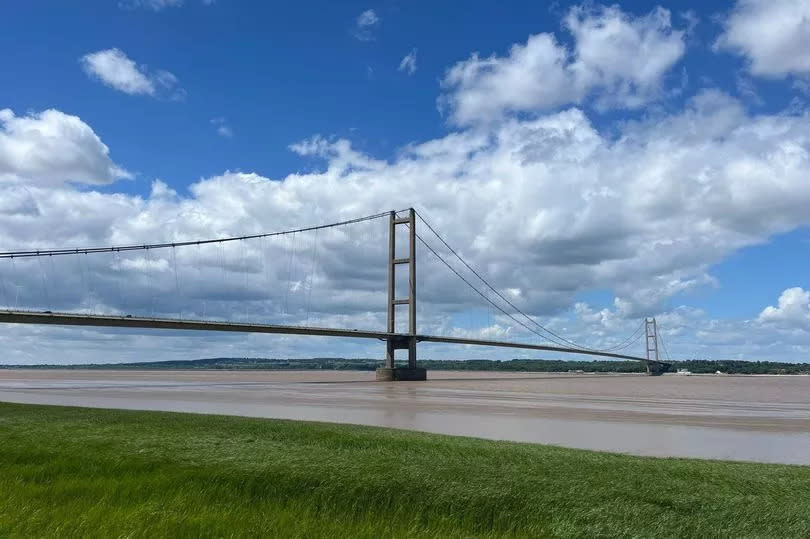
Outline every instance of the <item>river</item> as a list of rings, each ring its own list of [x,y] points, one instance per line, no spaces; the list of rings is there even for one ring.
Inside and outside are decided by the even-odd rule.
[[[345,371],[206,371],[44,370],[0,369],[0,401],[146,410],[161,410],[309,420],[372,425],[456,435],[549,444],[640,455],[723,459],[802,464],[810,464],[810,376],[658,376],[430,371],[428,382],[375,382],[373,372]]]

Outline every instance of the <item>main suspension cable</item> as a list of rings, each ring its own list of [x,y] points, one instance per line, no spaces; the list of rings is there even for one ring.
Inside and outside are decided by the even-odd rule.
[[[520,309],[488,282],[481,274],[468,264],[426,220],[417,210],[416,213],[419,218],[446,248],[470,271],[485,285],[512,308],[530,322],[541,330],[553,336],[554,337],[543,336],[543,338],[564,346],[571,346],[579,349],[591,351],[608,351],[608,349],[596,349],[584,346],[565,338],[542,325]],[[488,301],[491,301],[483,294],[481,295]],[[472,286],[469,282],[465,280],[468,285]]]
[[[667,361],[671,361],[671,359],[662,335],[658,328],[656,324],[656,329],[657,337],[661,342],[664,351],[667,358]]]
[[[224,238],[164,243],[117,246],[58,249],[46,249],[22,251],[14,251],[0,252],[0,259],[7,258],[19,258],[78,254],[131,251],[180,247],[192,245],[201,245],[215,243],[222,243],[259,238],[265,238],[312,231],[363,222],[388,216],[391,212],[382,212],[373,215],[327,224],[276,232]]]
[[[508,312],[488,298],[487,296],[471,283],[446,261],[442,256],[437,253],[435,249],[431,246],[417,233],[416,236],[419,241],[440,261],[445,265],[472,289],[506,316],[532,333],[548,340],[546,336],[541,334],[513,316]]]
[[[620,343],[611,347],[599,350],[602,351],[609,352],[621,350],[625,349],[634,344],[640,340],[642,336],[644,326],[644,322],[642,321],[634,332],[630,336]]]

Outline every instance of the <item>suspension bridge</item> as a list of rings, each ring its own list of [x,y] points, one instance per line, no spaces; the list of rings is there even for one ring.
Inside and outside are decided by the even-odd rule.
[[[9,250],[0,254],[6,265],[0,269],[0,297],[6,308],[0,310],[1,323],[255,333],[382,340],[385,344],[385,365],[377,371],[377,380],[426,380],[426,371],[417,366],[417,343],[430,343],[522,349],[630,360],[644,362],[650,375],[662,374],[669,366],[669,355],[655,319],[645,319],[631,335],[600,348],[582,345],[539,323],[475,268],[417,211],[413,209],[391,211],[327,224],[267,233],[206,239],[96,247]],[[490,315],[529,339],[486,338],[451,329],[450,334],[421,333],[417,324],[417,247],[425,249],[427,257],[445,269],[450,279],[463,284],[470,296],[488,308]],[[365,289],[385,272],[385,329],[340,328],[335,325],[310,323],[311,317],[328,323],[330,316],[311,302],[317,283],[338,282],[337,274],[352,274],[352,268],[360,273],[348,278]],[[354,227],[387,220],[384,233],[388,241],[349,232]],[[358,309],[352,292],[331,298],[332,310]],[[180,300],[180,313],[162,304],[173,289]],[[407,366],[396,366],[396,350],[407,350]],[[645,355],[627,353],[643,339]],[[439,294],[449,281],[434,285],[428,294]],[[314,237],[308,246],[296,243],[306,234]],[[378,297],[380,290],[360,290],[370,297]],[[319,254],[334,264],[319,263]],[[658,355],[661,343],[667,361]],[[417,227],[424,227],[429,236],[418,232]],[[241,267],[244,281],[236,275]],[[69,261],[59,267],[55,261]],[[341,295],[332,288],[331,296]]]

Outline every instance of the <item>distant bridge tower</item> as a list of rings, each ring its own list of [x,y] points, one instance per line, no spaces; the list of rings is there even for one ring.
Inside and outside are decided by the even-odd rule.
[[[388,286],[387,331],[390,334],[396,333],[396,315],[397,305],[408,305],[408,334],[387,337],[385,363],[384,367],[377,369],[376,378],[381,381],[412,380],[426,380],[426,370],[416,367],[417,355],[416,351],[417,341],[416,316],[416,214],[414,208],[409,208],[407,217],[399,218],[394,211],[390,212],[389,227]],[[397,266],[408,265],[408,298],[396,298],[396,280]],[[404,225],[408,227],[408,257],[396,258],[396,235],[397,227]],[[399,349],[408,349],[408,366],[404,368],[395,366],[395,352]]]
[[[657,325],[655,317],[651,318],[645,318],[645,329],[646,355],[647,361],[646,365],[648,374],[653,375],[661,375],[667,366],[660,362],[659,355]]]

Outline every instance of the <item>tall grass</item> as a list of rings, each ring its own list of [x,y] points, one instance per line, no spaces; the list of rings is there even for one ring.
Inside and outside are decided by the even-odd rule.
[[[189,536],[379,537],[384,536],[643,536],[810,537],[810,467],[633,457],[544,446],[432,435],[377,428],[216,416],[0,404],[0,536],[124,536],[128,537]]]

